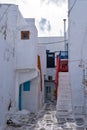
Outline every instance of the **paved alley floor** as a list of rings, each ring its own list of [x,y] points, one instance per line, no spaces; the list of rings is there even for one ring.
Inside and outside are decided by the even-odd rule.
[[[84,129],[81,125],[79,128],[79,126],[77,127],[74,122],[71,121],[67,122],[58,122],[56,118],[56,103],[54,102],[50,102],[46,103],[41,111],[36,114],[32,113],[29,113],[29,114],[25,112],[24,113],[24,117],[23,115],[23,111],[19,119],[18,114],[16,115],[11,115],[13,116],[13,123],[12,120],[9,120],[7,123],[8,124],[6,128],[6,130],[84,130]],[[10,118],[11,119],[12,119],[12,117]]]
[[[48,102],[50,103],[46,103],[41,111],[36,114],[38,115],[36,115],[33,113],[30,114],[32,115],[28,115],[32,118],[30,119],[29,117],[29,121],[25,122],[27,121],[23,121],[22,123],[23,118],[21,116],[21,123],[16,122],[15,124],[11,122],[12,123],[7,126],[7,130],[58,130],[57,127],[57,120],[55,114],[56,116],[56,110],[55,112],[56,108],[56,103],[54,102]]]

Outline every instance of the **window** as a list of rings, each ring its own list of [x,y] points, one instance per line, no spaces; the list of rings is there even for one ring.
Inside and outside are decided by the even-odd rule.
[[[52,82],[52,76],[48,76],[48,80],[51,80]]]
[[[55,53],[47,53],[47,68],[54,68],[55,66]]]
[[[30,39],[30,31],[21,31],[21,39],[24,40]]]
[[[23,83],[23,91],[30,91],[30,81]]]

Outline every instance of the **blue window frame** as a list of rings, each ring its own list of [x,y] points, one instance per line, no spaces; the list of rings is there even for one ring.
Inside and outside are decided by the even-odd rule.
[[[26,81],[28,82],[23,83],[23,91],[30,91],[30,81]]]

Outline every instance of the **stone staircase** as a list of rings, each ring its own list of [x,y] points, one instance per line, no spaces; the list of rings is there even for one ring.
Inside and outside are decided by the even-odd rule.
[[[59,72],[59,79],[58,92],[58,96],[56,110],[57,110],[56,114],[57,118],[71,118],[72,114],[72,106],[71,93],[71,89],[69,79],[69,72]]]

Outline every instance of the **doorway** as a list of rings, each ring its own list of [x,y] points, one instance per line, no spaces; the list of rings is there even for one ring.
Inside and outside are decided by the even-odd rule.
[[[20,84],[19,89],[19,110],[23,109],[22,108],[22,84]]]
[[[50,86],[46,86],[45,90],[46,100],[47,101],[51,100],[51,87]]]

